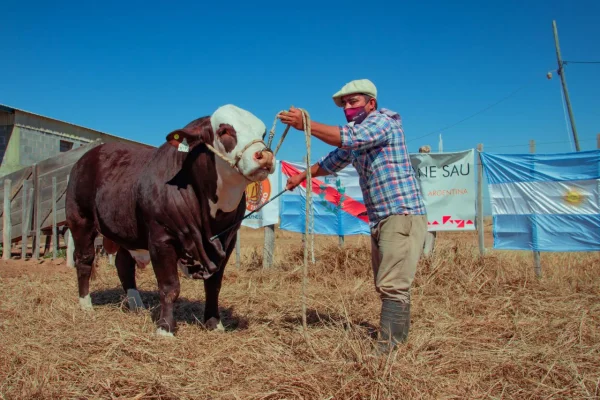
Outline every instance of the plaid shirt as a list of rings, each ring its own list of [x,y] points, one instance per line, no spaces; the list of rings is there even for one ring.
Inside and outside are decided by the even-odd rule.
[[[405,214],[420,215],[427,214],[405,143],[405,139],[399,114],[384,109],[369,114],[365,120],[360,124],[352,126],[348,125],[340,127],[341,137],[341,147],[336,149],[319,161],[320,167],[331,173],[339,171],[351,163],[356,169],[360,178],[360,183],[371,228],[375,227],[380,221],[393,214]]]

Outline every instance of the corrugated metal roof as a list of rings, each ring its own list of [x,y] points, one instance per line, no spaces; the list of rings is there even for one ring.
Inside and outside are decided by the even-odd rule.
[[[85,129],[99,134],[135,143],[140,144],[151,147],[156,147],[145,143],[126,138],[104,132],[100,131],[90,128],[64,121],[49,117],[38,114],[25,110],[1,104],[0,105],[0,111],[12,113],[16,111],[27,114],[37,117],[73,126],[79,128]]]

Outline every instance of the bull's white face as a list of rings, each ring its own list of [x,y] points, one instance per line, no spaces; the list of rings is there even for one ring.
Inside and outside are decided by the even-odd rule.
[[[266,132],[266,125],[253,114],[233,105],[226,105],[217,109],[210,118],[215,139],[213,145],[220,153],[233,162],[238,154],[243,151],[237,165],[239,170],[249,181],[262,181],[275,171],[275,160],[271,154],[262,153],[265,149],[265,144],[261,142],[253,144],[246,148],[246,146],[254,140],[261,140]]]

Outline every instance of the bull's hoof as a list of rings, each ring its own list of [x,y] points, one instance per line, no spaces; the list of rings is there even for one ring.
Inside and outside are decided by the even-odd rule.
[[[174,337],[173,333],[169,332],[162,328],[158,328],[156,332],[157,336],[169,338],[174,338]]]
[[[224,332],[226,330],[225,329],[220,319],[218,319],[214,317],[212,317],[205,323],[207,330],[212,331]]]
[[[85,311],[92,311],[93,309],[92,303],[91,301],[91,297],[89,294],[82,298],[80,296],[79,300],[79,304],[81,309]]]
[[[139,292],[135,289],[128,289],[127,292],[127,297],[129,309],[133,311],[138,311],[145,310],[145,308],[140,296]]]

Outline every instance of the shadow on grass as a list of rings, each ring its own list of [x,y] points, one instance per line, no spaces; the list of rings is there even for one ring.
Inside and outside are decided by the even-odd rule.
[[[309,309],[307,312],[307,326],[319,327],[334,326],[341,327],[345,330],[355,329],[354,330],[362,331],[366,336],[368,336],[373,339],[377,339],[378,328],[366,321],[350,321],[344,316],[337,314],[322,314],[314,309]],[[284,323],[296,326],[298,325],[302,325],[302,315],[283,318]]]
[[[180,296],[174,306],[174,317],[177,323],[184,323],[202,325],[205,306],[204,301],[192,300]],[[92,304],[94,307],[111,305],[116,306],[128,307],[126,297],[123,289],[119,287],[111,289],[102,290],[91,293]],[[248,319],[234,314],[233,308],[226,308],[220,307],[219,311],[221,319],[226,331],[246,330],[248,327]],[[157,292],[149,291],[139,291],[144,306],[151,311],[152,320],[156,322],[160,315],[160,300]]]

